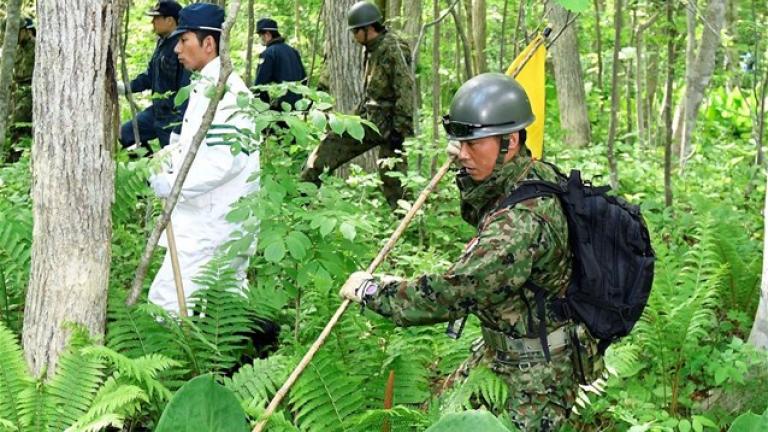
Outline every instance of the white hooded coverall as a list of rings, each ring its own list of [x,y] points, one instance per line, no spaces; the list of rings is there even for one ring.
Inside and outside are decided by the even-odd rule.
[[[230,147],[219,138],[208,136],[201,144],[181,190],[181,196],[171,216],[186,299],[201,287],[193,282],[199,271],[211,260],[217,248],[223,244],[239,226],[226,221],[225,217],[233,203],[243,196],[258,188],[259,155],[256,148],[249,155],[243,152],[233,157]],[[195,135],[199,129],[210,100],[205,94],[207,88],[217,83],[221,67],[218,56],[201,70],[202,79],[194,83],[177,142],[171,137],[169,166],[157,175],[165,178],[153,177],[152,184],[158,183],[172,186]],[[232,72],[227,81],[228,88],[217,108],[212,125],[232,125],[242,129],[254,130],[252,119],[243,115],[233,115],[237,110],[236,100],[238,94],[247,93],[250,99],[253,95],[240,77]],[[163,262],[150,288],[149,301],[162,307],[169,312],[178,313],[179,309],[171,262],[170,254],[166,252]],[[243,288],[247,287],[246,274],[248,259],[244,257],[232,263]],[[166,233],[160,239],[160,246],[167,247]],[[232,132],[216,128],[216,132]]]

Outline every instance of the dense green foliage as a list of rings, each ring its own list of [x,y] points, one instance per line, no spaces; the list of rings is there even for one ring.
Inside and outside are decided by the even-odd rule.
[[[269,111],[264,103],[241,101],[240,108],[256,120],[257,130],[231,137],[235,147],[258,145],[262,156],[261,189],[241,201],[230,215],[243,229],[198,278],[205,289],[195,294],[193,316],[179,321],[143,300],[132,309],[123,302],[147,235],[160,208],[146,184],[149,162],[119,153],[113,221],[113,251],[105,348],[95,346],[77,331],[54,376],[49,382],[28,376],[19,345],[32,239],[29,154],[0,168],[0,430],[99,430],[111,424],[139,430],[156,428],[172,392],[192,378],[209,373],[234,394],[253,424],[340,303],[336,291],[350,272],[367,267],[410,204],[391,212],[378,188],[378,176],[353,166],[349,178],[328,177],[321,189],[299,182],[297,175],[308,153],[328,130],[359,136],[363,131],[357,118],[331,112],[331,97],[305,87],[306,97],[315,101],[308,115]],[[737,432],[764,423],[768,405],[768,357],[746,343],[759,297],[765,186],[764,166],[757,165],[753,129],[754,97],[749,93],[766,66],[758,62],[753,73],[732,68],[715,72],[694,139],[696,149],[684,172],[673,174],[674,205],[664,203],[662,123],[651,122],[653,141],[640,142],[629,110],[618,113],[621,131],[617,145],[621,195],[642,206],[658,257],[656,281],[648,308],[632,335],[610,349],[605,359],[610,372],[581,393],[572,427],[639,432],[647,430],[675,431],[732,429]],[[399,329],[374,314],[350,309],[271,420],[269,431],[377,431],[386,419],[397,430],[425,430],[447,414],[463,412],[479,401],[486,406],[503,406],[509,396],[506,387],[487,369],[475,369],[465,383],[443,392],[444,379],[462,363],[480,329],[471,319],[462,338],[455,341],[444,336],[444,325]],[[474,232],[459,217],[456,187],[444,179],[379,271],[406,276],[446,270]],[[594,145],[582,149],[563,146],[554,81],[548,80],[545,155],[564,170],[578,168],[597,183],[607,183],[605,104],[610,85],[597,86],[594,29],[611,24],[609,12],[593,20],[582,14],[582,50]],[[431,54],[423,50],[419,68],[424,103],[418,135],[406,142],[411,170],[405,183],[415,196],[427,183],[435,166],[443,161],[443,139],[432,140],[429,102]],[[131,76],[144,68],[154,46],[143,12],[152,2],[134,1],[126,55]],[[757,19],[765,16],[765,6],[736,8],[730,51],[759,53],[765,49]],[[441,96],[443,107],[464,78],[454,33],[444,31]],[[298,43],[309,68],[314,22],[321,1],[302,2]],[[226,259],[253,249],[247,297],[234,294],[236,283]],[[293,39],[293,1],[256,2],[256,16],[272,14]],[[268,354],[255,348],[250,338],[266,319],[281,327],[278,347]],[[647,55],[654,57],[657,76],[664,68],[664,27],[656,26],[648,35]],[[234,29],[232,47],[236,71],[244,71],[246,22],[242,15]],[[504,1],[488,1],[489,41],[501,32],[500,16]],[[394,375],[394,409],[384,410],[384,386],[391,371]],[[540,28],[541,5],[528,3],[528,29]],[[610,66],[610,37],[602,34],[603,75]],[[656,2],[633,2],[642,19]],[[489,65],[499,64],[499,46],[488,46]],[[622,57],[624,70],[631,71],[632,52]],[[312,85],[323,67],[318,52]],[[677,10],[675,21],[684,29],[685,15]],[[681,71],[674,93],[678,99],[683,76]],[[503,427],[515,430],[502,415]],[[511,46],[501,64],[511,60]],[[662,91],[654,95],[658,110]],[[684,70],[682,54],[675,65]],[[633,43],[628,30],[624,44]],[[674,41],[682,51],[684,39]]]

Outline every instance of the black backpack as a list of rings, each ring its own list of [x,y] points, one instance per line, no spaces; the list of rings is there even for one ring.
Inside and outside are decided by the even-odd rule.
[[[570,245],[573,257],[573,271],[572,278],[564,297],[556,297],[546,304],[546,292],[528,280],[525,285],[535,293],[539,330],[546,356],[549,360],[545,318],[547,306],[559,320],[571,320],[585,325],[592,336],[600,341],[598,347],[601,353],[613,342],[628,334],[640,317],[649,297],[653,281],[655,256],[652,248],[648,231],[638,206],[629,204],[622,198],[609,195],[610,186],[595,187],[589,182],[582,182],[580,172],[574,169],[567,178],[550,163],[561,180],[559,184],[540,180],[524,181],[498,206],[499,210],[511,207],[525,200],[543,196],[558,196],[568,222]],[[533,313],[529,309],[529,319]]]

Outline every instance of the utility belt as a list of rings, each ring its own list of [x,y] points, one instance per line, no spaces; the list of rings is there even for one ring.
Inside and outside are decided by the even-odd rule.
[[[481,331],[483,340],[486,346],[494,349],[497,353],[498,360],[508,363],[521,366],[547,362],[545,351],[542,346],[541,338],[513,338],[501,332],[482,326]],[[549,353],[551,357],[557,357],[564,352],[572,345],[569,334],[570,325],[565,325],[546,335],[549,349]]]

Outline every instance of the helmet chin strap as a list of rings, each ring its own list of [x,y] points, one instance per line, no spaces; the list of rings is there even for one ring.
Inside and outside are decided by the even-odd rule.
[[[509,141],[510,139],[510,134],[500,135],[499,148],[499,154],[497,158],[496,165],[497,167],[501,167],[505,163],[505,159],[508,152]]]

